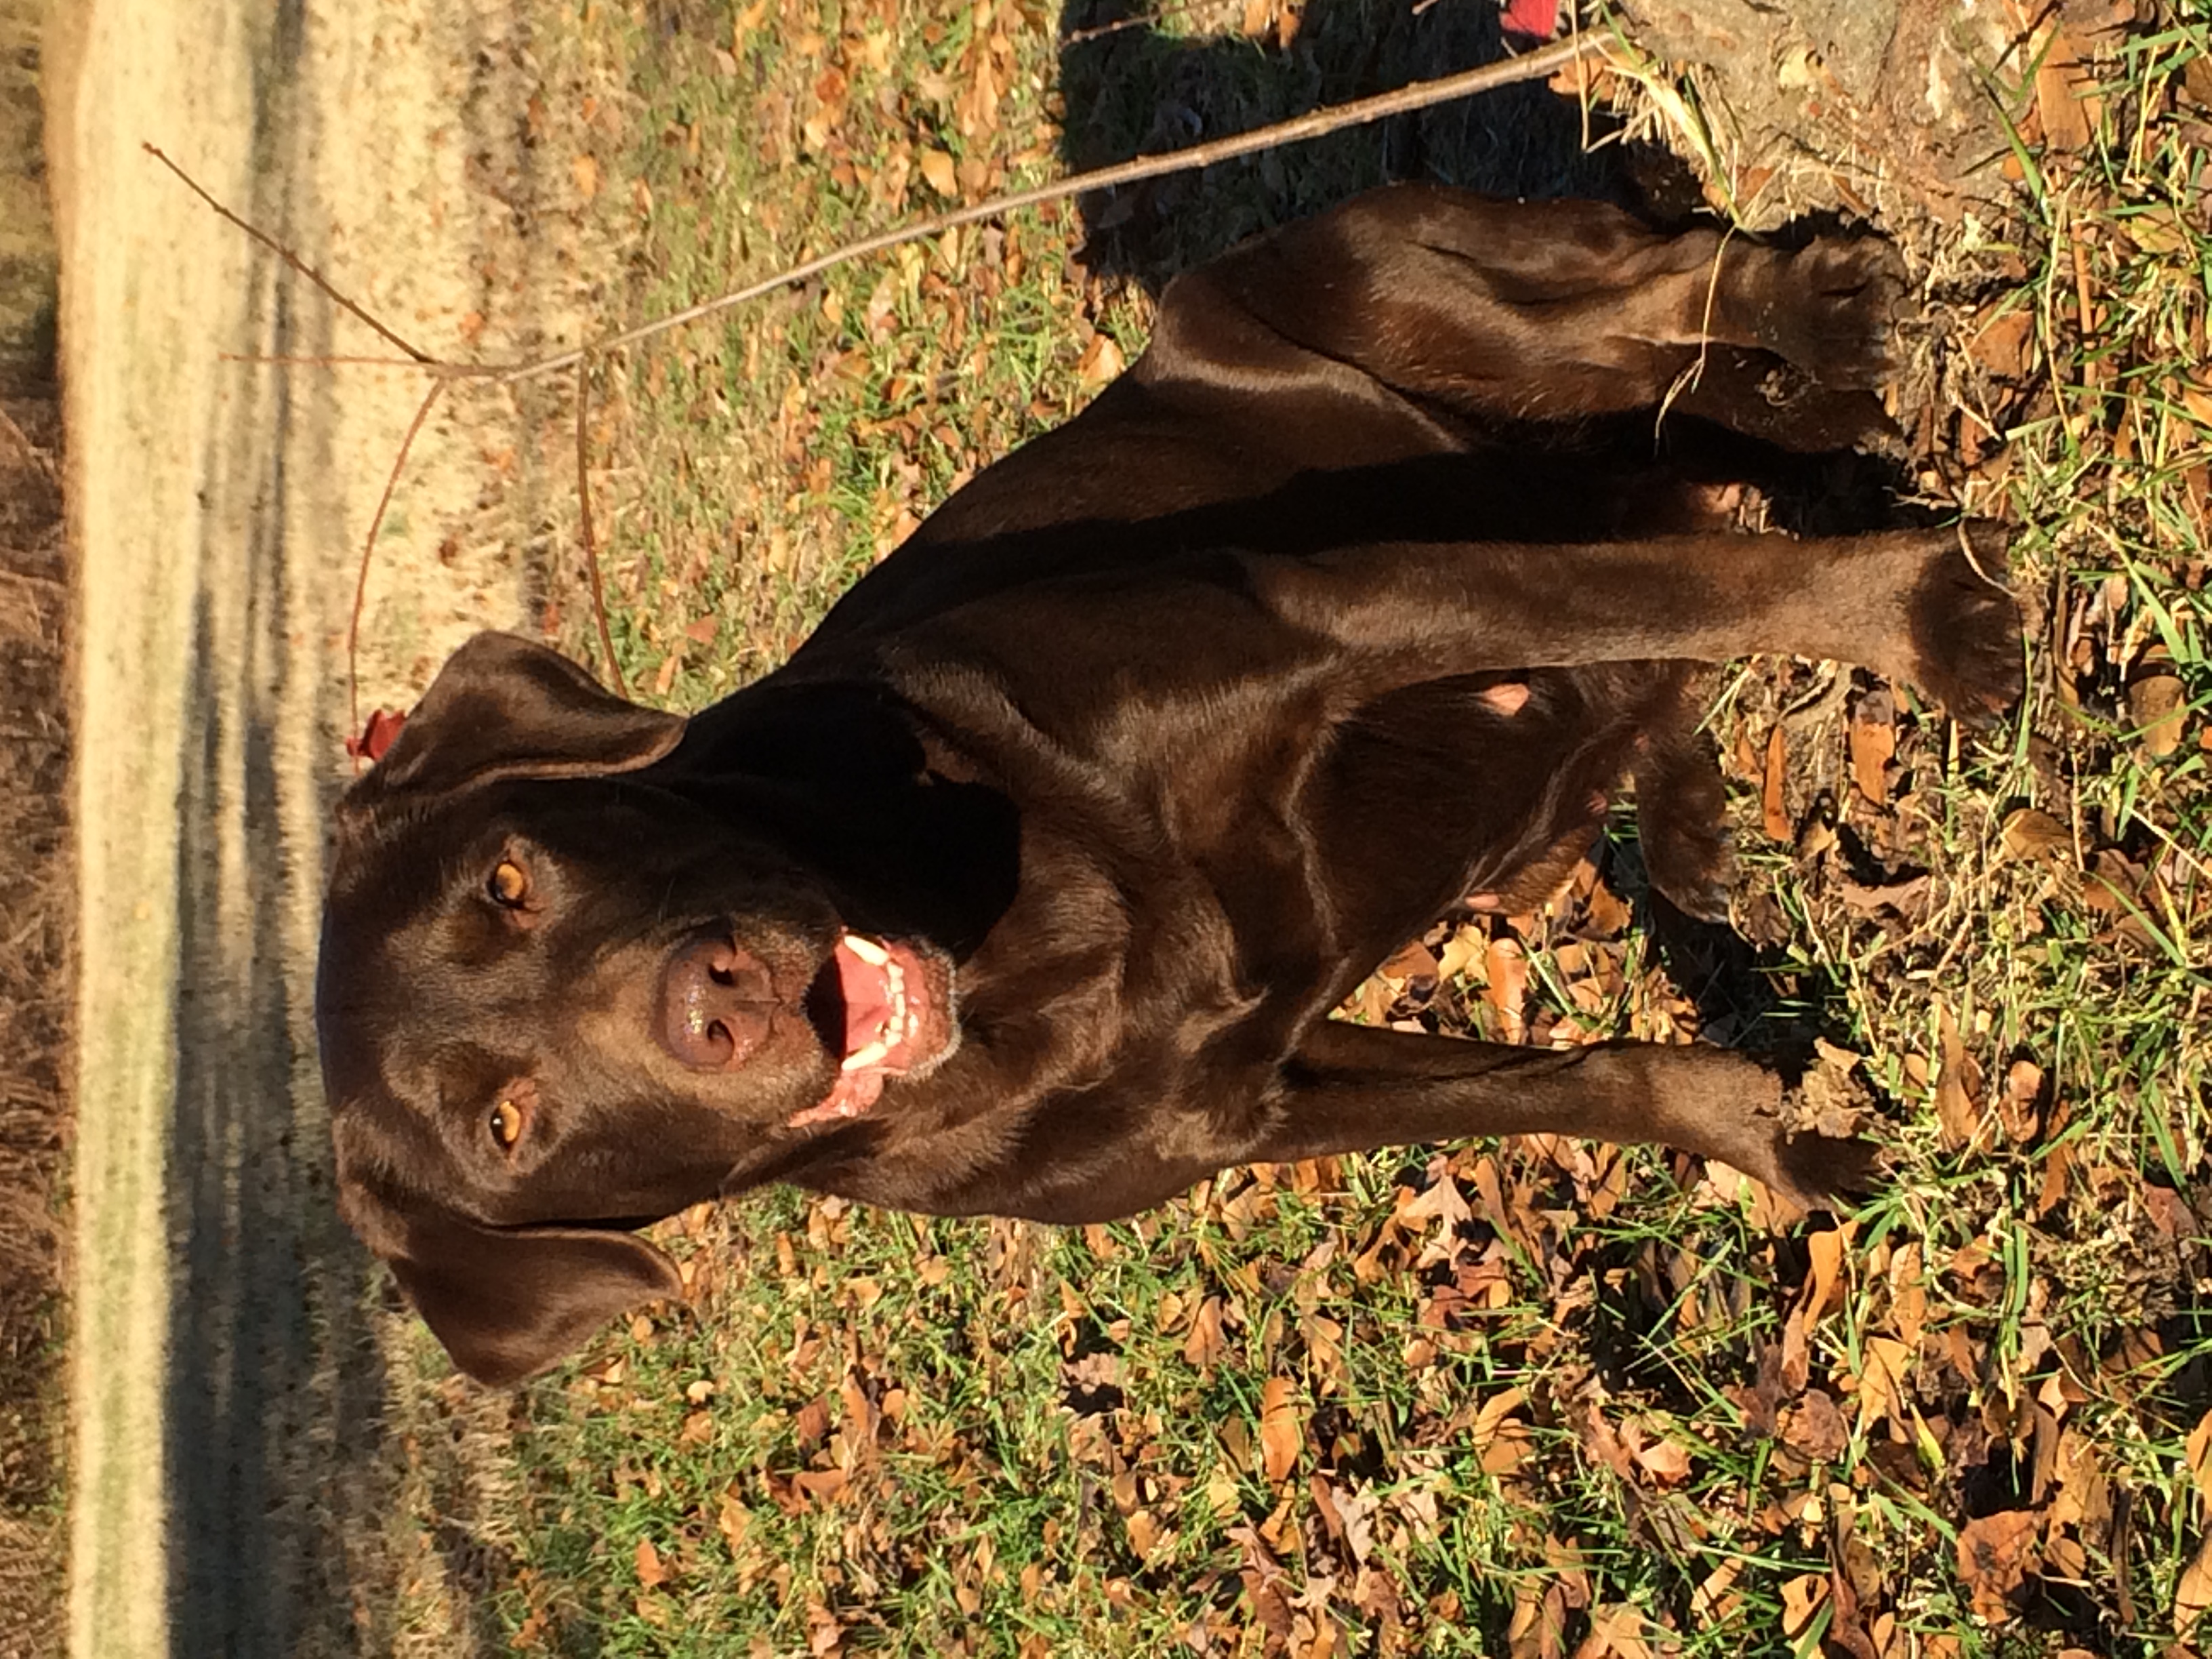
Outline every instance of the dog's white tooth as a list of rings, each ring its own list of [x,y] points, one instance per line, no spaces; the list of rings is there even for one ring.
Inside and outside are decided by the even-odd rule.
[[[865,963],[881,968],[891,963],[889,954],[884,947],[873,941],[851,933],[842,935],[842,943],[846,948]]]
[[[840,1068],[845,1072],[851,1072],[872,1066],[881,1060],[889,1053],[890,1044],[885,1039],[878,1038],[846,1057]]]

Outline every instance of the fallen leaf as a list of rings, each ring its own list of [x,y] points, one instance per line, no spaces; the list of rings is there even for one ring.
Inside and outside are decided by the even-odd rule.
[[[1302,1430],[1291,1397],[1291,1384],[1284,1377],[1272,1377],[1264,1384],[1261,1397],[1261,1436],[1264,1471],[1271,1482],[1279,1483],[1295,1469],[1303,1439]]]
[[[2002,310],[2001,306],[1993,306],[1969,343],[1968,350],[1972,357],[1990,374],[2003,380],[2020,380],[2026,376],[2033,365],[2034,314],[2028,309]]]
[[[2062,864],[2071,858],[2074,842],[2066,827],[2051,815],[2034,808],[2017,808],[2006,817],[1999,836],[2004,857],[2014,860],[2035,859]]]
[[[957,185],[956,167],[951,155],[941,150],[927,148],[921,152],[918,165],[925,181],[940,196],[950,199],[957,196]]]
[[[1376,970],[1386,979],[1402,985],[1414,979],[1437,980],[1440,975],[1440,965],[1437,957],[1418,939],[1401,948]]]
[[[2209,1531],[2177,1583],[2172,1622],[2178,1632],[2185,1632],[2212,1605],[2212,1531]]]
[[[1446,940],[1437,958],[1436,973],[1440,981],[1451,981],[1481,961],[1488,945],[1487,936],[1477,928],[1462,925]]]
[[[1842,1300],[1841,1266],[1848,1235],[1842,1228],[1832,1228],[1808,1235],[1808,1273],[1803,1297],[1809,1322],[1815,1325]]]
[[[355,758],[365,758],[373,763],[380,761],[404,727],[407,715],[379,708],[373,710],[359,738],[347,738],[344,747],[349,756]]]
[[[1559,0],[1506,0],[1500,26],[1505,33],[1538,42],[1550,41],[1558,33],[1559,9]]]
[[[1509,1043],[1520,1043],[1525,1033],[1523,1006],[1529,969],[1524,951],[1517,941],[1503,937],[1491,942],[1486,955],[1486,981],[1482,998],[1497,1013],[1499,1019],[1498,1040]]]
[[[1831,1396],[1823,1389],[1809,1389],[1787,1413],[1782,1425],[1782,1439],[1812,1462],[1832,1463],[1838,1462],[1849,1443],[1848,1426]]]
[[[1761,800],[1763,829],[1770,839],[1787,844],[1794,839],[1784,797],[1784,773],[1786,760],[1786,739],[1784,729],[1778,723],[1771,730],[1765,751]]]
[[[1997,1103],[1999,1119],[2008,1139],[2016,1145],[2025,1145],[2035,1139],[2039,1127],[2041,1099],[2045,1079],[2042,1068],[2029,1060],[2015,1060],[2008,1070],[2005,1086]]]
[[[1891,1304],[1890,1325],[1895,1335],[1910,1349],[1918,1346],[1926,1316],[1927,1297],[1920,1245],[1915,1241],[1901,1243],[1892,1256],[1888,1269]]]
[[[2208,1411],[2188,1437],[2185,1444],[2185,1461],[2192,1479],[2200,1492],[2208,1498],[2212,1498],[2212,1411]]]
[[[1600,1406],[1592,1402],[1585,1412],[1582,1443],[1586,1455],[1625,1479],[1631,1476],[1635,1462],[1632,1454],[1607,1420]]]
[[[1686,1479],[1691,1468],[1691,1455],[1687,1449],[1673,1441],[1662,1439],[1641,1447],[1634,1454],[1636,1461],[1662,1486],[1676,1484]]]
[[[1161,1534],[1158,1523],[1149,1511],[1139,1509],[1128,1517],[1126,1524],[1131,1547],[1140,1560],[1148,1559],[1158,1547]]]
[[[1784,1582],[1780,1588],[1783,1602],[1783,1633],[1794,1641],[1804,1635],[1815,1614],[1826,1601],[1830,1590],[1829,1578],[1825,1573],[1802,1575]]]
[[[2032,30],[2027,46],[2027,60],[2035,63],[2036,106],[2047,148],[2057,150],[2080,150],[2089,145],[2102,104],[2095,94],[2094,76],[2066,31],[2051,19],[2051,11],[2028,0],[2013,0],[2012,9],[2021,27]]]
[[[1874,1421],[1886,1418],[1902,1429],[1911,1422],[1905,1385],[1912,1368],[1913,1352],[1892,1337],[1869,1336],[1863,1344],[1863,1364],[1857,1375],[1857,1426],[1863,1434]]]
[[[1745,1568],[1742,1558],[1729,1558],[1725,1559],[1692,1590],[1692,1612],[1701,1621],[1711,1621],[1723,1616],[1739,1599],[1733,1593],[1733,1586]]]
[[[640,1538],[635,1551],[635,1569],[641,1584],[647,1589],[655,1588],[667,1581],[668,1574],[660,1559],[656,1547],[649,1538]]]
[[[600,177],[599,165],[595,158],[588,154],[580,154],[572,161],[572,177],[580,193],[587,200],[595,198],[599,187]]]
[[[1223,1303],[1218,1297],[1206,1297],[1193,1319],[1191,1329],[1182,1351],[1186,1363],[1203,1370],[1218,1363],[1225,1351]]]
[[[1987,1144],[1987,1126],[1978,1102],[1983,1080],[1978,1065],[1966,1053],[1948,1005],[1938,1002],[1940,1067],[1936,1081],[1936,1109],[1943,1145],[1948,1151],[1983,1150]]]
[[[2129,675],[2127,697],[2130,716],[2137,729],[2145,752],[2159,759],[2171,755],[2181,745],[2186,711],[2185,690],[2165,645],[2154,642],[2143,652]]]
[[[2081,891],[2085,908],[2109,919],[2112,933],[2154,949],[2158,942],[2142,913],[2156,914],[2156,884],[2148,872],[2114,848],[2097,851]]]
[[[722,1495],[717,1517],[717,1526],[733,1557],[741,1547],[750,1528],[750,1515],[734,1484]]]
[[[2042,1525],[2042,1516],[2033,1510],[2002,1511],[1970,1521],[1960,1529],[1956,1547],[1957,1569],[1968,1589],[1976,1617],[1990,1625],[2003,1622],[2012,1616],[2009,1597],[2021,1587],[2037,1563],[2036,1546]]]
[[[1861,699],[1852,714],[1848,734],[1853,782],[1863,798],[1876,807],[1887,805],[1888,786],[1887,770],[1894,755],[1897,740],[1893,701],[1885,690]]]

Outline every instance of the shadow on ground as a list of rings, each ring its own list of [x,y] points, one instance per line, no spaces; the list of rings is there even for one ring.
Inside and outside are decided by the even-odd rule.
[[[1510,197],[1592,197],[1677,213],[1696,200],[1662,153],[1618,144],[1585,148],[1610,130],[1596,113],[1588,133],[1577,106],[1537,82],[1515,85],[1206,169],[1096,195],[1081,203],[1087,263],[1102,274],[1133,278],[1150,288],[1255,232],[1318,211],[1364,189],[1393,180],[1431,179]],[[1495,61],[1506,55],[1497,9],[1488,5],[1410,5],[1382,0],[1310,0],[1287,44],[1264,44],[1238,36],[1170,34],[1146,21],[1155,10],[1121,0],[1073,0],[1061,16],[1060,84],[1066,107],[1062,155],[1073,171],[1182,149]]]

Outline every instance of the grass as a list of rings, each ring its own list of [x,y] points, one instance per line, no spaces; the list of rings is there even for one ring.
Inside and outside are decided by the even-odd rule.
[[[2212,392],[2206,341],[2212,19],[2196,3],[2100,61],[2110,96],[2097,141],[2062,155],[2035,141],[2030,88],[1997,86],[2020,134],[2020,222],[1951,235],[1934,484],[2017,525],[2015,580],[2042,609],[2027,704],[2005,731],[1966,740],[1902,694],[1874,799],[1853,784],[1851,723],[1881,724],[1874,683],[1761,661],[1730,680],[1712,722],[1735,772],[1748,947],[1650,931],[1626,821],[1570,902],[1515,926],[1532,966],[1522,1012],[1535,1036],[1799,1028],[1844,1054],[1820,1075],[1893,1147],[1892,1181],[1840,1228],[1801,1224],[1679,1156],[1511,1141],[1227,1173],[1157,1214],[1081,1231],[919,1219],[771,1192],[668,1224],[694,1293],[506,1402],[456,1385],[419,1329],[397,1412],[420,1465],[411,1527],[450,1600],[422,1613],[520,1650],[587,1654],[1587,1653],[1977,1655],[2164,1652],[2212,1595],[2205,1537],[2212,1334],[2207,1328],[2205,860],[2212,857],[2204,539]],[[1181,187],[1195,220],[1147,240],[1146,207],[1089,233],[1116,280],[1082,275],[1072,209],[906,250],[610,365],[597,392],[596,480],[623,671],[648,700],[696,708],[775,665],[840,592],[973,471],[1077,407],[1142,346],[1156,276],[1216,240],[1365,180],[1411,143],[1405,130]],[[576,23],[592,95],[579,188],[631,247],[624,304],[649,316],[935,203],[1024,182],[1139,144],[1180,106],[1218,125],[1304,93],[1352,91],[1327,39],[1274,58],[1233,33],[1248,8],[1197,11],[1133,40],[1115,71],[1055,67],[1051,17],[1018,6],[592,4]],[[1496,1035],[1515,997],[1486,929],[1453,951],[1455,975],[1411,959],[1369,989],[1366,1012]],[[1412,134],[1435,171],[1523,163],[1474,128]],[[2182,696],[2179,744],[2146,736],[2127,682],[2172,676]],[[1761,830],[1762,756],[1784,728],[1789,840]],[[556,572],[550,626],[592,657],[578,571]],[[1833,836],[1800,835],[1826,799]]]

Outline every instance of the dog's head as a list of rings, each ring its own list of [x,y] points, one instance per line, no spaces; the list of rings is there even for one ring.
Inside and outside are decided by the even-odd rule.
[[[341,801],[319,964],[316,1012],[344,1214],[398,1280],[463,1370],[489,1382],[513,1382],[551,1363],[618,1310],[681,1289],[670,1260],[629,1230],[717,1194],[736,1169],[761,1167],[779,1145],[866,1109],[890,1079],[935,1065],[952,1046],[949,967],[927,947],[849,933],[824,884],[795,859],[680,787],[684,720],[612,698],[556,653],[510,636],[484,635],[455,654],[383,757]]]

